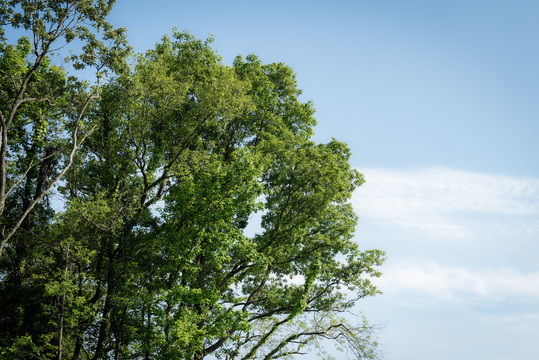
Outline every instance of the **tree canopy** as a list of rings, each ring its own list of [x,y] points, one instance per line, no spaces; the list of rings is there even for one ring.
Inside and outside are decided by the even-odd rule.
[[[378,293],[369,279],[378,276],[384,253],[378,250],[362,251],[353,239],[357,218],[349,201],[353,191],[364,182],[361,174],[349,166],[350,148],[335,139],[324,145],[312,141],[315,120],[313,104],[302,102],[293,71],[282,63],[263,64],[256,56],[238,57],[231,66],[224,65],[210,43],[176,30],[144,54],[130,55],[123,29],[115,29],[104,20],[115,1],[3,1],[1,7],[0,81],[1,93],[0,224],[2,232],[0,255],[0,357],[10,359],[283,359],[317,348],[324,354],[322,340],[330,340],[350,350],[359,359],[376,358],[376,343],[369,324],[362,318],[351,321],[346,315],[359,299]],[[67,75],[66,70],[51,61],[50,51],[78,38],[81,51],[69,56],[74,68],[93,67],[98,79],[93,83]],[[10,44],[5,36],[7,29],[23,29],[32,35]]]

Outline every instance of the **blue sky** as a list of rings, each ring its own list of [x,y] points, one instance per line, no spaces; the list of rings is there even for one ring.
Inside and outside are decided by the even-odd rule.
[[[359,304],[358,310],[363,311],[370,321],[385,325],[380,332],[381,351],[391,360],[480,359],[484,360],[537,359],[539,326],[539,145],[539,42],[539,2],[522,0],[502,1],[383,1],[211,1],[119,0],[109,20],[115,25],[127,27],[131,44],[140,52],[150,48],[175,26],[202,38],[214,34],[216,48],[228,65],[236,55],[255,53],[265,62],[282,61],[294,68],[305,101],[312,100],[317,110],[316,140],[324,142],[333,137],[348,143],[353,152],[352,165],[364,173],[367,181],[354,195],[353,202],[360,216],[356,239],[363,248],[379,248],[387,251],[388,259],[378,283],[384,294]]]

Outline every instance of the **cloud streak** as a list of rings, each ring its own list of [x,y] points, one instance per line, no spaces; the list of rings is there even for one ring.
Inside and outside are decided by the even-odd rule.
[[[390,297],[409,293],[417,297],[423,297],[427,296],[439,300],[457,302],[539,302],[539,272],[525,273],[506,268],[473,270],[469,268],[443,266],[435,262],[419,263],[414,260],[407,260],[388,267],[384,270],[384,274],[380,279],[376,279],[376,283],[385,294]]]
[[[539,179],[514,177],[476,173],[446,168],[429,168],[411,171],[403,171],[374,168],[361,169],[368,181],[355,192],[352,201],[360,216],[388,224],[423,230],[432,235],[452,233],[455,237],[469,237],[473,234],[469,219],[474,218],[474,225],[482,221],[481,217],[488,217],[490,222],[495,217],[502,217],[506,220],[518,218],[522,226],[533,232],[537,231],[539,224]]]

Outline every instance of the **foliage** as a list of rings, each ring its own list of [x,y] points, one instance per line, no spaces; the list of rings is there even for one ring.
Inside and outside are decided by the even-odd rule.
[[[365,322],[351,326],[343,315],[352,309],[357,300],[378,293],[369,279],[380,275],[376,268],[384,261],[381,250],[361,251],[352,238],[357,218],[349,202],[353,190],[363,182],[363,176],[349,166],[349,147],[336,140],[322,145],[311,140],[315,123],[313,104],[301,102],[293,71],[283,64],[263,64],[256,56],[238,57],[232,66],[225,66],[207,41],[176,31],[145,54],[134,56],[132,69],[121,66],[125,53],[95,43],[95,33],[74,23],[91,21],[95,30],[114,31],[103,19],[113,2],[43,2],[5,1],[0,22],[33,31],[36,40],[21,39],[16,45],[2,44],[2,130],[9,135],[4,139],[6,182],[13,190],[4,196],[6,205],[0,214],[3,228],[13,232],[0,257],[0,356],[15,359],[202,359],[207,357],[232,359],[283,359],[319,346],[324,338],[348,348],[359,358],[377,357],[371,327]],[[78,36],[85,44],[82,53],[71,58],[77,66],[95,65],[100,72],[105,66],[117,72],[111,81],[92,90],[51,63],[44,54],[35,70],[30,60],[39,57],[45,43],[61,32],[67,42]],[[65,210],[55,212],[43,198],[51,193],[61,197]],[[258,217],[262,218],[256,234],[252,235],[252,222]],[[52,175],[62,185],[53,193]],[[16,90],[21,81],[27,81],[20,97]],[[69,14],[72,24],[58,22]],[[113,38],[121,42],[120,31]]]
[[[0,3],[0,191],[0,227],[1,231],[0,256],[8,242],[19,230],[33,221],[30,214],[71,166],[76,152],[92,129],[84,127],[85,114],[92,101],[98,97],[100,81],[107,72],[125,70],[125,56],[130,52],[125,42],[124,29],[115,29],[104,20],[115,1],[39,1],[11,0]],[[76,70],[88,67],[96,69],[98,81],[93,87],[72,77],[67,77],[63,69],[56,65],[52,65],[49,57],[52,52],[65,46],[75,40],[82,44],[80,53],[73,53],[68,59]],[[6,43],[6,28],[20,31],[27,36],[21,37],[15,45]]]

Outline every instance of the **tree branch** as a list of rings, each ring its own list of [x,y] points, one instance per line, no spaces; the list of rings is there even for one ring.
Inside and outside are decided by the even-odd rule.
[[[84,103],[77,117],[74,128],[72,132],[72,148],[68,158],[68,162],[56,177],[50,182],[48,187],[44,190],[34,200],[23,213],[13,228],[9,231],[7,235],[2,234],[2,240],[0,243],[0,258],[7,242],[21,226],[24,220],[39,202],[52,190],[55,185],[69,169],[73,164],[76,152],[88,136],[95,130],[95,126],[83,136],[79,142],[78,139],[78,134],[83,116],[91,101],[95,99],[99,96],[99,80],[93,92],[88,97]],[[4,160],[4,167],[5,165],[5,157]],[[4,202],[5,200],[5,194],[4,197]]]
[[[5,197],[7,198],[10,194],[24,179],[32,168],[39,163],[55,155],[56,153],[57,152],[53,152],[53,153],[45,157],[34,163],[32,159],[31,163],[25,171],[6,192]]]

